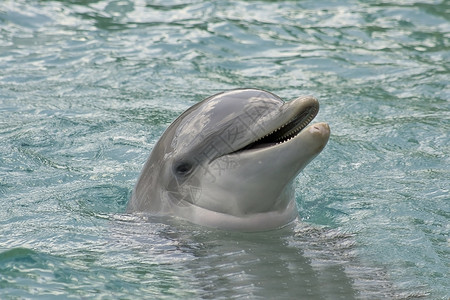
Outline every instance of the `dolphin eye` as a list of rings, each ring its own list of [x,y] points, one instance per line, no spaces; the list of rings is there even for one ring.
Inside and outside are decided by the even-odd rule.
[[[190,173],[193,167],[191,163],[187,162],[180,162],[176,164],[174,168],[175,174],[180,176],[184,176]]]

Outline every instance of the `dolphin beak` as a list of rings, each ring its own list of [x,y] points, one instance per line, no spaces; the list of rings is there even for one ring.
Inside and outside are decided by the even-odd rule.
[[[300,97],[284,104],[281,109],[277,114],[272,114],[272,123],[278,127],[270,129],[270,125],[265,135],[257,138],[251,143],[234,152],[235,153],[239,153],[243,151],[259,149],[274,146],[288,141],[296,137],[301,131],[305,129],[310,122],[315,118],[319,110],[319,102],[313,97],[308,96],[304,97]]]

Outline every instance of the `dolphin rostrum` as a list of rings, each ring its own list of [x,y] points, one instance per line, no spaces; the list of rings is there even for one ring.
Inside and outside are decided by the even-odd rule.
[[[317,100],[311,96],[300,97],[287,103],[273,93],[256,89],[237,89],[220,93],[207,98],[188,109],[169,126],[154,147],[137,181],[127,208],[127,212],[142,212],[154,215],[169,215],[179,217],[197,224],[228,230],[249,231],[262,231],[283,227],[295,219],[298,215],[293,184],[294,179],[311,160],[320,153],[329,139],[330,131],[328,124],[320,123],[306,127],[318,113],[319,105]]]

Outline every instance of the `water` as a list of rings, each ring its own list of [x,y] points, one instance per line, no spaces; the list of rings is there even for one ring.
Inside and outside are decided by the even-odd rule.
[[[448,1],[200,1],[88,0],[80,1],[3,0],[0,4],[0,249],[0,299],[128,298],[177,299],[279,298],[284,299],[449,299],[449,224],[450,64],[450,7]],[[314,94],[322,104],[317,120],[329,122],[333,134],[323,153],[297,178],[296,187],[300,222],[284,230],[255,234],[229,233],[203,228],[176,220],[148,220],[124,214],[128,197],[142,166],[158,137],[177,115],[206,96],[235,87],[254,87],[269,90],[288,100],[303,94]]]

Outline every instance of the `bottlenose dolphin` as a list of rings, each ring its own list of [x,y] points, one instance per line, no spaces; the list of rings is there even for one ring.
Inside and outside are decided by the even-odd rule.
[[[154,147],[138,179],[127,207],[128,212],[143,212],[158,216],[166,215],[176,216],[197,224],[228,230],[249,231],[260,231],[280,228],[292,222],[298,215],[295,200],[293,181],[298,174],[324,147],[329,139],[330,131],[328,124],[320,123],[306,127],[318,113],[319,105],[316,99],[309,96],[301,97],[286,103],[273,93],[257,89],[236,89],[211,96],[191,107],[178,117],[166,130]]]

